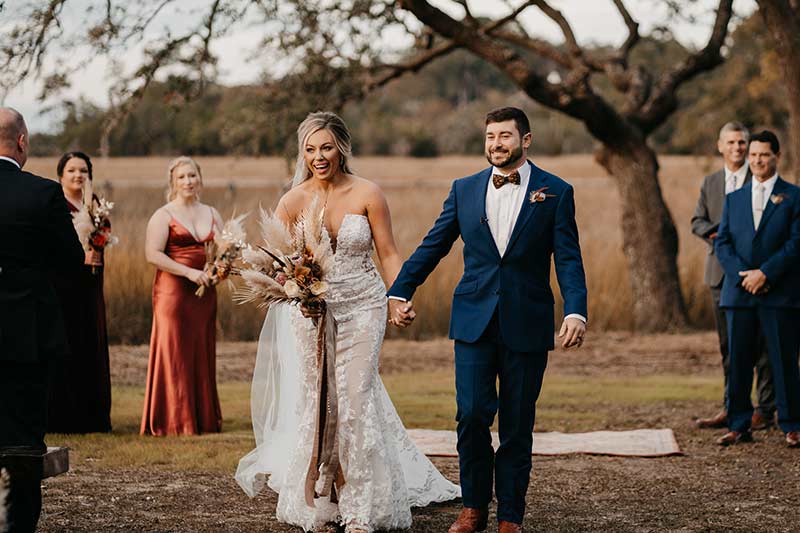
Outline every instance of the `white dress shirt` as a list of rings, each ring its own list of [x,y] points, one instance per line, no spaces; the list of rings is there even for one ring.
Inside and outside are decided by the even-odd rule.
[[[8,161],[12,163],[16,166],[21,169],[21,167],[17,161],[11,158],[4,156],[0,156],[0,160]]]
[[[526,161],[518,170],[521,179],[519,184],[506,183],[499,188],[495,187],[491,178],[488,183],[485,208],[488,225],[501,257],[505,255],[511,234],[525,200],[531,172],[531,165]],[[572,313],[564,318],[576,318],[586,323],[586,318],[581,315]],[[493,166],[491,174],[509,175]]]
[[[754,227],[758,229],[760,221],[771,195],[778,177],[777,172],[775,175],[763,182],[760,182],[754,178],[751,183],[752,187],[752,192],[751,196],[752,202],[752,210],[754,223]]]
[[[510,237],[524,201],[530,177],[531,168],[527,161],[519,168],[520,184],[505,183],[500,189],[495,187],[492,179],[488,180],[485,210],[488,224],[501,258],[505,253]],[[509,175],[493,166],[491,174]]]
[[[725,194],[728,194],[742,187],[744,183],[749,168],[749,164],[744,164],[739,169],[734,172],[724,166],[725,180]]]

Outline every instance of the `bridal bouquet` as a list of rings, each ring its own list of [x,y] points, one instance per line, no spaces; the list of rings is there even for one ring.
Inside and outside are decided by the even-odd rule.
[[[329,287],[325,278],[332,265],[333,254],[330,241],[324,228],[322,209],[318,209],[318,202],[314,201],[301,215],[292,228],[288,228],[275,214],[262,210],[260,223],[263,245],[246,248],[241,255],[248,266],[240,270],[240,274],[245,283],[245,288],[239,290],[236,299],[238,303],[258,302],[259,307],[268,307],[274,303],[285,301],[301,303],[309,309],[324,310],[324,297]]]
[[[119,240],[111,233],[110,213],[114,206],[114,203],[95,196],[92,191],[91,181],[87,181],[84,187],[84,200],[82,208],[73,215],[73,223],[80,241],[87,252],[92,251],[103,252],[105,248],[116,244]],[[97,265],[92,265],[92,274],[97,274]]]
[[[233,217],[224,224],[223,230],[210,241],[205,243],[206,264],[204,270],[213,286],[226,279],[232,274],[238,274],[237,262],[242,256],[242,252],[246,247],[246,234],[243,223],[248,214],[244,214],[237,217]],[[194,294],[199,297],[204,296],[206,285],[200,285]]]
[[[250,266],[241,270],[240,274],[247,286],[235,296],[239,303],[256,302],[263,308],[279,302],[301,303],[307,309],[317,311],[318,318],[313,319],[316,329],[317,403],[315,441],[305,480],[305,498],[308,505],[314,508],[314,499],[320,496],[329,496],[332,503],[337,501],[337,491],[345,482],[343,470],[339,461],[336,433],[338,424],[338,401],[335,376],[336,364],[335,335],[335,320],[327,307],[325,297],[329,289],[326,278],[333,265],[333,253],[329,236],[324,226],[324,209],[319,208],[318,201],[314,200],[308,209],[303,212],[293,227],[289,228],[274,214],[261,211],[261,230],[264,245],[243,251],[243,259]]]

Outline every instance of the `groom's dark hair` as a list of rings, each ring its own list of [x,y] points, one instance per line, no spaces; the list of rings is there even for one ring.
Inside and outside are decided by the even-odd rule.
[[[523,137],[531,131],[529,121],[526,115],[521,109],[513,107],[504,107],[490,111],[486,116],[485,126],[493,123],[504,122],[510,120],[514,120],[518,131],[521,137]]]

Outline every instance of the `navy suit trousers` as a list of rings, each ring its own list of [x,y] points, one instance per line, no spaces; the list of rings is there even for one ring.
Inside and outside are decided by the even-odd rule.
[[[463,505],[472,508],[486,508],[492,499],[492,482],[494,477],[498,519],[521,524],[524,516],[525,500],[531,469],[532,435],[535,417],[535,404],[539,395],[547,362],[547,352],[514,352],[503,343],[496,312],[480,339],[472,343],[455,341],[455,356],[458,448]],[[492,446],[490,429],[498,412],[500,446],[495,454]]]
[[[750,396],[753,378],[753,368],[759,354],[759,331],[764,335],[772,371],[779,425],[784,432],[800,431],[800,370],[798,366],[798,354],[800,350],[800,310],[762,306],[754,307],[739,307],[726,309],[729,335],[730,363],[730,374],[728,382],[727,399],[728,423],[731,430],[741,432],[749,430],[753,408]]]

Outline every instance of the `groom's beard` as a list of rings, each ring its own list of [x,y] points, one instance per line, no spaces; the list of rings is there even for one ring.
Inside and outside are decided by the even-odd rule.
[[[521,144],[509,152],[505,150],[501,150],[487,151],[486,156],[489,163],[498,168],[503,168],[517,163],[523,158],[523,149]]]

